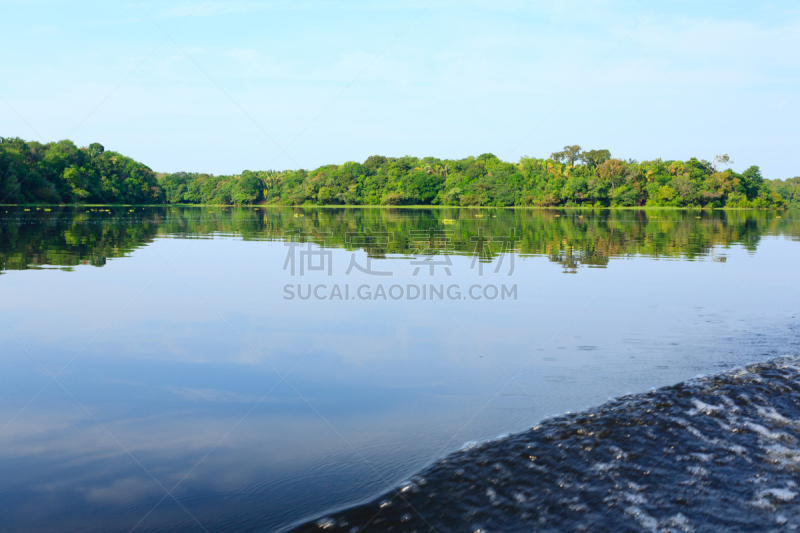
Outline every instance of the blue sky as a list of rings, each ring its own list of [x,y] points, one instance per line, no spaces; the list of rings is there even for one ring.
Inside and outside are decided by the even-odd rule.
[[[0,135],[47,141],[69,138],[81,145],[97,142],[142,161],[157,171],[204,171],[219,174],[258,169],[309,168],[382,154],[457,158],[489,152],[512,162],[524,155],[543,157],[567,144],[610,149],[615,157],[681,159],[729,154],[737,171],[757,163],[769,179],[799,176],[800,6],[795,2],[566,0],[562,1],[468,0],[351,1],[143,0],[96,1],[0,0]]]

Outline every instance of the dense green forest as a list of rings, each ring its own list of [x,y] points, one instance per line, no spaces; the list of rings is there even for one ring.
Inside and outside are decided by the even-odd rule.
[[[163,203],[164,195],[153,171],[145,165],[115,152],[105,151],[102,145],[94,143],[84,148],[77,148],[73,142],[67,140],[45,144],[24,141],[18,138],[0,138],[0,203],[101,203],[144,204]]]
[[[428,158],[371,156],[366,161],[323,166],[314,170],[245,171],[238,175],[188,173],[156,174],[148,167],[118,153],[107,151],[97,142],[81,149],[68,140],[45,144],[14,138],[0,138],[0,203],[177,204],[253,205],[425,205],[458,206],[610,207],[637,206],[763,208],[800,207],[800,176],[785,181],[764,179],[757,165],[738,173],[727,167],[732,163],[727,156],[719,156],[712,162],[693,158],[687,161],[625,161],[613,158],[608,150],[583,150],[578,146],[569,146],[545,159],[523,157],[516,163],[505,162],[490,153],[458,160]]]

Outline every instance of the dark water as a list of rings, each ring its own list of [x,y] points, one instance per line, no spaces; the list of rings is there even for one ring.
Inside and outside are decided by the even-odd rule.
[[[752,212],[149,208],[0,208],[0,531],[272,531],[333,515],[335,527],[368,524],[374,503],[339,516],[334,511],[378,498],[393,502],[367,526],[372,529],[501,530],[576,527],[602,515],[592,529],[722,527],[715,517],[699,518],[696,502],[679,511],[653,485],[684,487],[684,475],[673,472],[677,459],[669,457],[654,482],[635,480],[634,471],[646,462],[628,461],[600,481],[573,443],[589,415],[641,420],[660,436],[679,431],[665,421],[705,393],[698,381],[683,386],[688,394],[650,419],[640,413],[650,398],[676,390],[625,398],[596,411],[585,411],[627,393],[636,394],[800,351],[798,334],[800,221],[792,212]],[[758,500],[740,479],[724,495],[714,480],[730,472],[712,469],[722,452],[698,452],[686,429],[675,437],[675,455],[715,454],[693,488],[736,502]],[[644,434],[596,429],[591,447],[602,464],[615,449],[646,459],[662,448],[646,449]],[[565,435],[563,467],[542,472],[517,459],[520,443],[544,443],[556,428]],[[730,463],[743,475],[770,467],[752,434],[708,436],[749,449]],[[767,513],[746,523],[760,528],[792,521],[787,492],[761,494],[777,511],[742,505],[741,513]],[[797,416],[747,379],[734,386],[760,398],[735,416],[771,428],[751,411],[772,406],[786,418]],[[427,468],[410,504],[430,523],[404,509],[392,491]],[[470,442],[482,442],[510,432],[519,436],[448,456]],[[612,478],[650,487],[625,499]],[[559,494],[576,500],[587,511],[558,511]],[[547,422],[531,434],[529,427],[570,410],[585,414]],[[767,489],[792,490],[777,473]],[[493,475],[487,456],[506,466]],[[711,435],[710,419],[692,426]],[[794,383],[789,373],[773,383]],[[447,503],[445,491],[461,495]]]
[[[755,531],[796,530],[800,524],[800,508],[797,504],[800,453],[800,359],[788,356],[728,373],[690,381],[642,395],[627,396],[582,413],[548,420],[526,432],[494,442],[478,444],[444,458],[376,501],[299,526],[295,531],[602,531]]]

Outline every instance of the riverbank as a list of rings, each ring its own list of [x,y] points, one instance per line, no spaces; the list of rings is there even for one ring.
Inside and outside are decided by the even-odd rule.
[[[58,204],[34,203],[32,204],[0,204],[1,207],[41,208],[68,207],[105,208],[109,207],[130,208],[184,207],[205,208],[244,208],[269,209],[273,208],[288,209],[370,209],[443,210],[513,210],[536,211],[608,211],[702,211],[706,212],[717,211],[779,211],[783,212],[800,211],[796,209],[781,207],[760,208],[750,207],[713,207],[709,206],[699,207],[643,206],[617,206],[607,207],[585,206],[554,206],[550,207],[530,206],[458,206],[436,205],[320,205],[308,204],[294,205],[272,204],[193,204],[187,203],[165,204]]]

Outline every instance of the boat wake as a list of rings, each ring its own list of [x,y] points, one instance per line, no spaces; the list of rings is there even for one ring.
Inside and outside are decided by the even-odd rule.
[[[470,447],[446,457],[395,490],[371,502],[298,526],[293,531],[495,532],[502,531],[756,531],[793,530],[800,525],[800,488],[796,482],[800,468],[800,357],[784,357],[718,375],[696,379],[645,394],[621,397],[593,410],[550,419],[524,433]]]

